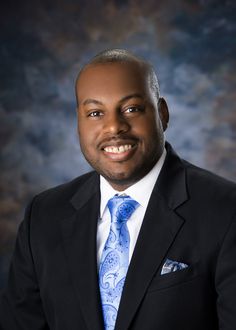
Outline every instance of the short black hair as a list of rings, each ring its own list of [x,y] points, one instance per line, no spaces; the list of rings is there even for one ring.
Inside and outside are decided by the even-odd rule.
[[[105,63],[136,63],[142,67],[145,71],[147,74],[150,86],[152,90],[158,101],[160,96],[159,83],[153,66],[147,61],[135,55],[129,51],[124,49],[115,48],[111,49],[108,49],[101,52],[96,55],[89,61],[83,66],[78,75],[77,80],[78,81],[80,75],[87,66]]]

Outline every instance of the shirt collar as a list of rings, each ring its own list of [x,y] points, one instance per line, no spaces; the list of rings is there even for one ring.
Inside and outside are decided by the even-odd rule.
[[[166,150],[165,148],[162,154],[158,161],[148,174],[140,180],[128,188],[124,191],[120,192],[112,188],[112,187],[104,177],[100,176],[100,190],[101,194],[100,213],[100,217],[102,217],[106,207],[108,200],[116,194],[120,195],[125,193],[127,195],[131,197],[135,200],[142,206],[146,208],[150,198],[153,189],[160,172],[164,163],[166,155]]]

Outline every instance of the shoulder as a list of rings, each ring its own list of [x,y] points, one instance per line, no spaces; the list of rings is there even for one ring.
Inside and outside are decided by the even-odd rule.
[[[223,234],[229,228],[230,224],[236,220],[236,184],[209,171],[198,167],[187,162],[183,161],[186,171],[186,186],[188,197],[188,202],[182,207],[188,215],[190,211],[194,220],[198,219],[207,232],[207,228],[211,228],[212,232],[216,235],[217,229],[219,235]]]
[[[196,191],[201,191],[203,195],[211,192],[215,194],[219,194],[223,195],[231,192],[235,195],[236,187],[236,183],[226,179],[208,170],[199,167],[179,157],[175,152],[169,143],[166,144],[167,150],[167,155],[165,165],[165,180],[171,175],[172,185],[174,179],[174,183],[179,184],[180,180],[184,181],[188,190],[193,192]]]
[[[56,214],[61,217],[65,212],[69,212],[72,208],[71,199],[77,194],[82,200],[85,192],[89,190],[93,190],[98,189],[99,185],[99,177],[96,172],[92,171],[76,178],[71,181],[57,186],[46,190],[40,193],[34,197],[28,208],[32,212],[38,216],[47,213],[47,215],[51,215],[55,216]]]
[[[163,194],[167,200],[171,200],[173,205],[179,205],[184,201],[189,201],[185,204],[194,208],[202,208],[210,210],[222,210],[227,213],[230,209],[230,213],[235,211],[236,203],[236,184],[207,170],[194,165],[178,156],[169,144],[167,144],[167,155],[159,181]],[[178,202],[173,203],[173,199]]]
[[[72,198],[72,196],[76,193],[78,189],[92,179],[97,177],[97,176],[96,172],[92,171],[92,172],[87,173],[80,176],[68,182],[59,185],[48,189],[38,194],[37,197],[38,199],[53,198]]]
[[[236,198],[236,183],[226,179],[212,172],[194,165],[184,160],[182,160],[184,166],[186,170],[186,181],[188,188],[191,192],[197,191],[202,193],[204,195],[210,194],[216,198],[217,196],[222,197],[232,196],[232,197]]]

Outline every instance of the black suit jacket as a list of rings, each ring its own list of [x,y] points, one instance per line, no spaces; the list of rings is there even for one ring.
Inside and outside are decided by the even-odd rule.
[[[167,144],[167,157],[152,194],[128,271],[117,317],[116,330],[219,330],[236,330],[236,324],[236,189],[234,184],[196,167],[180,159]],[[5,330],[103,330],[103,324],[98,283],[96,256],[96,233],[100,199],[98,174],[93,172],[82,176],[69,183],[47,191],[36,196],[28,208],[25,218],[20,227],[9,276],[9,283],[1,302],[1,326]],[[186,263],[188,268],[161,276],[162,266],[167,258],[172,260]]]

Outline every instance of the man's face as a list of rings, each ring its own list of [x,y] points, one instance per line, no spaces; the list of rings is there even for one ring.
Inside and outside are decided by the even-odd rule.
[[[125,189],[145,176],[152,168],[158,160],[162,153],[164,145],[163,126],[166,127],[166,123],[168,115],[167,107],[158,106],[156,98],[151,90],[144,70],[134,63],[106,63],[89,65],[81,74],[77,84],[78,114],[78,129],[80,140],[81,149],[86,159],[97,172],[106,178],[115,189],[121,191]]]

